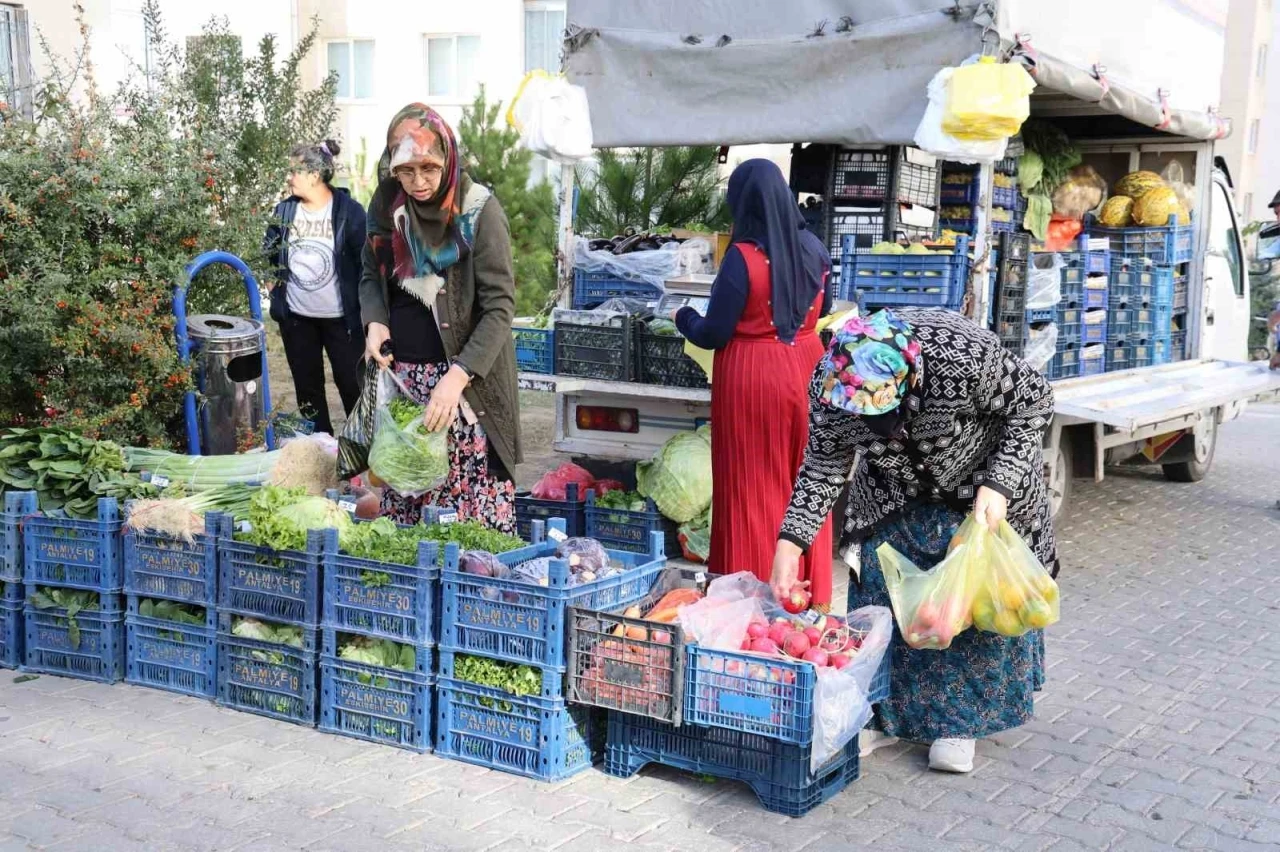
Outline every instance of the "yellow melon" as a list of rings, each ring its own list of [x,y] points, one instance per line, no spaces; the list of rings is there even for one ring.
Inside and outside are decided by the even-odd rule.
[[[1110,197],[1103,207],[1099,216],[1099,222],[1103,225],[1109,227],[1127,227],[1131,222],[1134,199],[1128,196],[1118,195]]]
[[[1137,171],[1126,175],[1116,182],[1114,189],[1115,194],[1126,196],[1136,199],[1140,198],[1151,190],[1168,186],[1159,174],[1149,171]]]
[[[1132,217],[1135,224],[1148,227],[1164,226],[1169,224],[1169,217],[1182,214],[1182,206],[1175,192],[1166,185],[1151,190],[1135,200],[1132,210]]]

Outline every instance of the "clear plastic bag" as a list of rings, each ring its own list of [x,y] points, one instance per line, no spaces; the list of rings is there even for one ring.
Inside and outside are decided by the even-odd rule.
[[[383,387],[380,369],[376,362],[369,360],[366,365],[360,397],[347,418],[338,438],[338,457],[337,474],[339,479],[345,480],[364,472],[368,467],[369,448],[372,444],[376,425],[376,413],[380,403],[379,392]]]
[[[650,284],[662,288],[666,280],[690,274],[707,272],[705,258],[711,254],[710,242],[701,238],[693,238],[680,243],[667,243],[658,249],[617,255],[607,250],[590,251],[588,240],[577,238],[574,249],[574,265],[576,269],[591,273],[602,273],[633,282]]]
[[[893,615],[888,608],[874,606],[857,609],[845,618],[846,626],[859,637],[860,645],[851,662],[843,668],[818,667],[814,701],[814,732],[810,769],[815,772],[859,733],[871,717],[872,709],[868,699],[873,681],[889,648],[893,629]]]
[[[1011,637],[1020,636],[1033,629],[1041,629],[1057,622],[1060,616],[1059,593],[1056,583],[1024,541],[1007,522],[1002,522],[996,535],[987,535],[988,570],[971,610],[975,629]]]
[[[1182,164],[1175,160],[1168,163],[1160,174],[1162,178],[1174,192],[1186,213],[1185,221],[1180,220],[1179,224],[1188,224],[1196,206],[1195,189],[1193,185],[1185,181],[1185,173]]]
[[[1061,288],[1062,271],[1067,265],[1059,253],[1043,253],[1034,255],[1028,276],[1026,307],[1032,309],[1044,309],[1056,307],[1062,299]]]
[[[369,468],[372,474],[403,497],[418,497],[443,484],[449,474],[448,429],[430,432],[424,422],[424,407],[416,402],[393,372],[383,369],[379,377],[389,377],[393,383],[395,392],[389,393],[377,408],[375,430],[368,457]]]
[[[977,62],[956,68],[950,80],[946,109],[942,121],[942,130],[955,138],[965,141],[1005,140],[1017,134],[1030,113],[1030,96],[1036,83],[1019,63],[998,63],[994,57],[983,56]]]
[[[1028,344],[1023,357],[1028,363],[1037,370],[1043,372],[1056,353],[1056,348],[1059,335],[1059,329],[1056,323],[1051,322],[1040,328],[1031,328],[1028,337]]]
[[[1004,158],[1008,143],[1006,138],[991,140],[962,140],[946,132],[943,127],[943,120],[947,107],[949,85],[956,68],[944,68],[934,76],[928,87],[928,105],[914,136],[915,145],[928,153],[945,160],[964,163],[989,163]]]
[[[584,88],[572,84],[562,75],[553,75],[539,69],[528,74],[522,82],[507,114],[508,124],[520,132],[520,143],[529,150],[560,163],[575,163],[592,155],[592,134],[588,101]]]
[[[714,650],[729,651],[740,651],[749,624],[767,617],[770,612],[781,612],[774,601],[768,586],[749,572],[740,572],[735,574],[718,577],[709,584],[706,597],[679,610],[678,620],[689,641]]]
[[[991,533],[970,516],[964,521],[953,540],[947,558],[930,570],[921,569],[889,545],[884,543],[876,550],[902,637],[909,646],[918,650],[946,650],[956,636],[970,626],[974,600],[984,583]]]
[[[579,537],[566,539],[557,549],[557,557],[568,561],[570,569],[576,574],[583,573],[600,574],[609,568],[611,561],[604,547],[597,540]]]

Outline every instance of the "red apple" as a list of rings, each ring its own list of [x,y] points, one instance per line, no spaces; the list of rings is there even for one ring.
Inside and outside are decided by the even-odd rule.
[[[824,651],[819,648],[811,648],[801,657],[804,661],[812,663],[817,666],[822,667],[829,665],[829,655]]]
[[[809,639],[811,647],[815,647],[820,644],[822,637],[821,631],[816,627],[808,627],[803,630],[804,635]]]
[[[769,633],[769,627],[766,623],[753,622],[748,625],[747,632],[748,637],[754,640],[760,638],[767,637]]]

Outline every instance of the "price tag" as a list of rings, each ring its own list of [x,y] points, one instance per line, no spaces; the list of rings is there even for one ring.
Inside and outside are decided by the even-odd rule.
[[[566,541],[568,537],[565,533],[555,528],[549,528],[546,533],[546,537],[557,544]]]
[[[458,513],[454,511],[452,512],[442,513],[437,516],[437,523],[441,525],[451,525],[457,523],[459,519]]]
[[[343,510],[352,515],[355,515],[357,507],[357,502],[346,495],[338,500],[338,504]]]
[[[168,477],[160,474],[153,474],[151,478],[151,483],[158,488],[163,489],[170,485],[170,481]]]
[[[800,620],[811,626],[816,626],[819,619],[823,617],[820,613],[812,610],[808,610],[798,616]]]
[[[706,576],[704,572],[700,571],[696,573],[694,578],[696,583],[700,584],[704,584],[706,581]]]
[[[253,528],[251,523],[246,520],[238,523],[238,529],[240,532],[247,533],[252,532]]]

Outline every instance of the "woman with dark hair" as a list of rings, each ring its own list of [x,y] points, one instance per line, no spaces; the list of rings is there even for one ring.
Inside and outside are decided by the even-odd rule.
[[[359,286],[362,252],[366,237],[365,209],[345,189],[332,186],[339,144],[331,140],[318,145],[299,145],[292,150],[288,187],[291,195],[275,208],[275,223],[268,230],[264,248],[275,270],[275,282],[271,290],[270,315],[278,322],[301,414],[314,420],[316,431],[333,434],[326,393],[323,361],[326,354],[345,412],[350,413],[359,395],[358,365],[363,349],[363,334],[360,321]]]
[[[712,470],[714,482],[709,566],[717,574],[747,570],[768,581],[777,537],[809,436],[807,383],[824,349],[814,327],[830,307],[825,288],[832,262],[819,237],[806,230],[798,205],[778,167],[769,160],[753,159],[739,165],[729,179],[727,201],[733,217],[732,242],[714,282],[705,318],[687,306],[672,316],[683,336],[699,347],[715,351],[712,390]],[[831,598],[831,563],[830,528],[828,524],[801,563],[796,583],[809,586],[814,607],[826,610]]]
[[[444,485],[418,498],[405,498],[388,489],[383,496],[382,513],[407,524],[419,521],[424,505],[454,508],[461,520],[474,520],[511,535],[515,533],[514,488],[510,471],[522,460],[515,355],[511,327],[516,302],[508,221],[496,197],[462,171],[453,131],[435,111],[422,104],[409,104],[392,119],[378,169],[379,185],[370,204],[369,240],[364,253],[360,295],[366,334],[366,356],[394,370],[417,401],[426,405],[425,424],[432,431],[448,429],[450,471]]]

